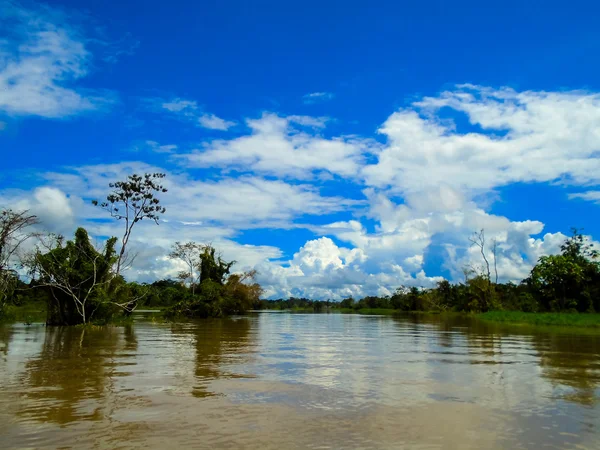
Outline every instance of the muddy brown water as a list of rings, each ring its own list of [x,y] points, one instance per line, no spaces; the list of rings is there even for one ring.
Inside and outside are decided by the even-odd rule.
[[[298,314],[265,312],[237,318],[156,325],[141,313],[131,326],[91,329],[14,325],[0,326],[0,449],[58,448],[145,449],[526,449],[557,448],[600,449],[600,335],[574,330],[553,330],[517,327],[501,327],[461,318],[421,317],[400,318],[333,314]]]

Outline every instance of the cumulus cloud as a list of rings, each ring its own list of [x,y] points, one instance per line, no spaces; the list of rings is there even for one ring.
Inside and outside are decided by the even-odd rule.
[[[313,298],[338,300],[350,296],[358,298],[367,295],[390,295],[395,288],[403,284],[432,286],[441,277],[427,277],[421,269],[412,276],[399,265],[389,264],[380,267],[375,271],[367,270],[368,258],[361,249],[351,249],[337,246],[330,238],[324,237],[307,242],[285,266],[271,262],[266,262],[258,266],[259,273],[258,278],[269,297],[301,296]]]
[[[14,191],[7,192],[0,196],[0,204],[18,211],[27,210],[32,214],[36,215],[43,224],[44,229],[56,233],[71,232],[76,222],[75,209],[79,202],[68,196],[61,190],[57,188],[48,186],[35,188],[32,192]]]
[[[222,167],[280,176],[293,176],[299,178],[311,178],[314,171],[322,171],[348,178],[356,177],[365,161],[365,154],[369,153],[374,145],[370,140],[347,136],[329,139],[305,130],[299,130],[294,124],[309,125],[316,129],[325,125],[323,120],[301,116],[281,117],[274,114],[265,114],[260,118],[246,120],[251,134],[232,139],[215,140],[208,143],[203,148],[182,156],[189,167]]]
[[[4,4],[0,14],[0,22],[4,39],[0,41],[0,112],[14,116],[32,115],[49,118],[63,118],[86,112],[105,108],[114,101],[114,94],[104,91],[84,89],[78,85],[78,81],[88,75],[91,56],[79,31],[72,26],[65,16],[49,8],[40,7],[36,10],[28,10],[20,8],[11,2]]]
[[[573,184],[599,183],[600,159],[596,156],[600,146],[600,130],[597,125],[600,119],[600,94],[584,92],[518,92],[508,88],[494,89],[467,85],[433,98],[426,98],[391,115],[380,128],[380,132],[387,137],[387,144],[378,157],[378,163],[364,168],[365,179],[369,185],[396,190],[403,193],[418,192],[443,186],[470,192],[480,190],[486,190],[516,182],[561,182]],[[474,129],[461,132],[452,119],[444,118],[441,112],[465,115]]]

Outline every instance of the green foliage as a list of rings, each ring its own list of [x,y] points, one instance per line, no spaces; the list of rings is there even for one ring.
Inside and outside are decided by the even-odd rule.
[[[97,251],[90,242],[88,234],[84,228],[78,228],[75,234],[75,239],[64,243],[64,239],[59,236],[46,246],[47,252],[37,250],[29,264],[31,276],[35,277],[37,286],[46,291],[48,299],[48,313],[47,324],[52,325],[73,325],[88,322],[93,319],[110,318],[115,312],[116,308],[111,299],[120,280],[114,278],[111,269],[116,259],[115,250],[116,237],[107,241],[102,252]]]
[[[259,302],[262,290],[258,284],[252,281],[257,273],[253,271],[240,274],[232,274],[227,277],[234,262],[225,262],[220,256],[216,256],[216,252],[214,248],[206,246],[200,256],[201,262],[201,282],[195,291],[184,287],[186,293],[164,313],[169,318],[180,316],[195,317],[222,317],[234,314],[240,314],[246,312]]]
[[[200,266],[200,284],[207,280],[210,280],[217,283],[222,284],[224,283],[225,277],[229,273],[231,268],[235,261],[229,262],[225,262],[221,257],[215,255],[216,249],[211,246],[205,246],[200,256],[201,261]]]
[[[333,306],[345,312],[383,311],[426,312],[453,312],[520,311],[529,313],[546,312],[589,312],[600,311],[600,264],[594,260],[600,255],[578,231],[574,230],[573,234],[561,247],[561,254],[541,257],[528,278],[518,285],[513,283],[500,284],[491,282],[488,271],[466,280],[465,283],[453,284],[445,280],[440,281],[435,288],[430,289],[400,286],[390,297],[368,296],[356,301],[350,297]],[[307,299],[291,299],[287,300],[260,301],[257,306],[263,309],[288,309],[301,308],[318,310],[317,302]],[[481,248],[485,242],[481,233],[475,241]]]
[[[578,230],[574,229],[573,234],[561,247],[562,254],[541,257],[526,282],[532,295],[539,302],[541,310],[558,312],[563,311],[594,312],[600,309],[600,264],[595,260],[598,256],[598,252],[592,248]]]
[[[93,199],[92,204],[108,211],[113,218],[124,221],[124,232],[121,242],[121,248],[116,261],[116,273],[119,274],[124,260],[126,248],[135,224],[145,219],[153,220],[157,224],[160,217],[166,211],[155,194],[168,192],[159,182],[165,177],[165,173],[146,173],[142,176],[135,174],[128,176],[126,180],[108,184],[112,191],[103,203]]]
[[[479,318],[490,321],[520,324],[556,326],[566,327],[567,326],[593,328],[600,328],[600,315],[596,314],[564,313],[534,313],[515,311],[492,311],[478,315]]]

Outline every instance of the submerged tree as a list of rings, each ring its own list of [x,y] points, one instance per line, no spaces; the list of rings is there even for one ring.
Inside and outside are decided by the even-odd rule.
[[[223,260],[221,256],[216,254],[216,249],[209,245],[203,247],[203,251],[200,255],[201,262],[200,263],[200,281],[201,285],[205,281],[209,280],[222,285],[225,280],[225,276],[229,274],[231,268],[235,263],[236,261],[227,262]]]
[[[194,294],[187,296],[167,311],[170,316],[183,315],[193,317],[220,317],[238,313],[242,313],[250,309],[259,301],[262,290],[259,284],[255,282],[256,271],[229,274],[234,261],[228,262],[218,255],[216,249],[209,245],[201,246],[202,250],[198,255],[200,262],[197,268],[200,273],[200,282]],[[188,249],[194,247],[188,245]],[[193,256],[190,261],[194,260]]]
[[[109,239],[102,250],[98,251],[90,242],[88,234],[84,228],[78,228],[75,234],[75,239],[65,242],[63,236],[52,236],[40,243],[27,262],[31,275],[37,286],[44,288],[49,292],[47,325],[66,325],[85,324],[96,318],[107,319],[119,309],[126,309],[130,302],[118,303],[113,297],[114,286],[123,280],[111,270],[117,258],[115,248],[116,238]]]
[[[107,196],[106,201],[102,202],[95,200],[91,203],[108,211],[113,218],[124,221],[124,232],[121,242],[121,247],[116,262],[116,273],[120,274],[124,261],[126,248],[132,233],[134,225],[144,219],[153,220],[157,225],[161,215],[165,213],[166,208],[161,206],[156,194],[161,193],[166,193],[167,189],[159,181],[165,177],[165,173],[146,173],[142,176],[135,174],[128,176],[126,180],[108,184],[114,190]]]

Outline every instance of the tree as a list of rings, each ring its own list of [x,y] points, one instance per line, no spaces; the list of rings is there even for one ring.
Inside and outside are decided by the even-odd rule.
[[[29,214],[28,210],[17,212],[7,208],[0,211],[0,314],[1,314],[7,302],[13,295],[16,286],[18,282],[18,277],[17,272],[13,269],[14,260],[22,244],[36,234],[30,229],[34,225],[38,223],[37,216]]]
[[[109,212],[111,216],[119,220],[124,220],[124,232],[121,242],[121,248],[116,263],[116,274],[120,273],[124,259],[125,251],[135,224],[145,219],[153,220],[157,224],[161,215],[165,213],[166,209],[160,205],[160,200],[156,197],[156,193],[166,193],[167,189],[158,182],[165,177],[165,173],[146,173],[142,176],[135,174],[128,176],[126,180],[108,184],[114,190],[109,194],[104,202],[92,201],[94,205],[99,206]]]
[[[482,229],[478,232],[475,232],[469,239],[472,245],[478,246],[485,265],[485,272],[482,276],[487,280],[487,289],[485,290],[483,295],[480,299],[480,306],[482,311],[487,311],[489,308],[492,296],[493,296],[491,280],[490,264],[485,251],[486,242],[484,229]],[[495,262],[496,243],[494,241],[493,251],[494,249],[494,264]],[[496,272],[496,278],[497,276],[497,270]]]
[[[177,241],[173,246],[172,250],[169,255],[169,258],[182,260],[187,266],[188,270],[180,273],[179,278],[185,283],[188,279],[193,296],[195,291],[195,286],[198,279],[196,275],[196,268],[200,272],[201,262],[200,256],[204,247],[201,244],[191,241],[184,243]]]
[[[263,291],[261,287],[255,280],[257,273],[256,269],[246,272],[230,275],[225,284],[225,295],[227,307],[225,309],[225,314],[239,313],[243,313],[249,310],[259,300]]]
[[[340,308],[343,308],[350,309],[354,307],[355,302],[354,298],[350,297],[343,299],[340,303]]]
[[[567,238],[561,246],[561,255],[541,256],[526,282],[534,294],[546,310],[561,311],[565,310],[576,309],[581,312],[597,310],[600,306],[600,265],[596,260],[599,256],[598,251],[594,249],[585,236],[581,234],[580,230],[573,228],[571,237]]]
[[[46,289],[49,293],[47,325],[71,325],[88,323],[93,319],[109,319],[117,309],[129,310],[134,300],[128,299],[121,303],[116,300],[115,292],[118,285],[125,281],[111,270],[117,258],[115,248],[117,238],[113,237],[108,240],[101,251],[94,248],[85,229],[79,227],[75,234],[75,239],[65,242],[62,236],[52,236],[41,240],[35,251],[26,262],[29,271],[37,286]]]
[[[237,261],[225,262],[220,255],[216,255],[216,249],[209,245],[204,246],[203,251],[200,255],[200,284],[207,280],[210,280],[222,285],[224,283],[225,277],[229,273],[231,268],[235,263]]]

